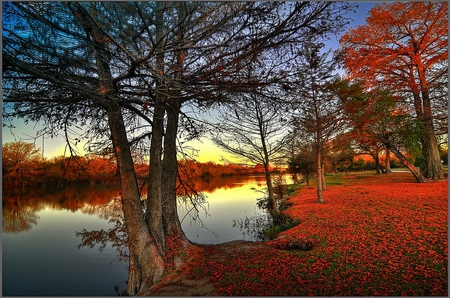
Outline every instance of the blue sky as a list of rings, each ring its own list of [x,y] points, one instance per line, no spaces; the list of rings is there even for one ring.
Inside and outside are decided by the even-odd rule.
[[[44,157],[49,158],[56,156],[64,155],[65,145],[65,140],[62,135],[52,139],[46,136],[44,138],[34,139],[38,130],[42,128],[42,125],[38,123],[29,123],[26,126],[23,121],[17,118],[12,124],[16,127],[11,132],[10,129],[2,126],[2,144],[22,140],[28,142],[35,142],[36,148],[44,149]],[[201,141],[195,141],[188,143],[193,147],[200,150],[198,160],[202,162],[213,161],[220,163],[222,154],[225,158],[230,158],[230,156],[222,152],[208,140],[204,139]],[[364,24],[369,11],[377,2],[358,2],[358,8],[355,13],[347,15],[354,20],[349,25],[346,31],[351,28]],[[338,36],[327,42],[327,46],[332,47],[334,50],[338,48]],[[78,147],[79,152],[83,155],[83,144],[81,143]]]

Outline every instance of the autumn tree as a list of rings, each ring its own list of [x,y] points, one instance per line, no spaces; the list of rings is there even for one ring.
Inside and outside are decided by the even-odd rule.
[[[340,40],[342,60],[350,78],[364,79],[372,87],[382,87],[390,89],[394,94],[401,96],[413,107],[421,133],[420,137],[424,162],[421,169],[425,177],[431,179],[440,179],[444,177],[444,172],[439,155],[439,151],[436,132],[446,134],[448,129],[440,129],[446,126],[447,110],[441,108],[447,105],[448,93],[447,89],[448,75],[448,26],[447,1],[440,2],[401,2],[377,4],[370,12],[365,25],[349,30]],[[437,121],[439,126],[435,127]]]
[[[20,186],[24,187],[31,184],[36,184],[42,175],[40,149],[36,149],[34,144],[21,141],[2,144],[2,162],[3,182],[4,186],[9,185]]]

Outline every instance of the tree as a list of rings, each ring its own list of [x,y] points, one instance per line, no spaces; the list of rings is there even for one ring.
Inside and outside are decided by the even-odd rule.
[[[183,115],[182,106],[194,101],[205,106],[224,99],[226,91],[246,89],[251,84],[240,77],[240,71],[267,51],[302,43],[303,37],[313,35],[321,37],[338,30],[345,21],[341,14],[349,8],[347,4],[326,2],[244,2],[240,3],[154,2],[38,2],[34,3],[6,3],[3,7],[3,54],[4,118],[21,117],[30,121],[42,121],[45,127],[43,133],[54,136],[62,131],[69,144],[82,138],[91,140],[89,147],[107,147],[115,154],[121,183],[122,202],[129,243],[130,261],[127,291],[130,296],[157,282],[167,268],[173,268],[173,260],[164,261],[166,237],[177,236],[182,244],[187,244],[176,215],[176,147],[179,123],[193,123],[179,120]],[[131,150],[138,143],[145,144],[151,153],[149,176],[149,192],[145,213],[143,212]],[[77,133],[76,140],[71,136]]]
[[[293,94],[294,98],[293,101],[297,111],[293,118],[293,125],[296,131],[308,136],[312,142],[317,170],[317,192],[318,202],[324,203],[323,191],[325,187],[324,164],[324,157],[330,148],[331,140],[344,130],[344,120],[339,100],[331,91],[329,87],[332,81],[336,79],[334,73],[336,69],[336,61],[328,60],[328,53],[319,53],[324,45],[319,43],[310,42],[301,49],[302,54],[296,62],[297,72],[297,80],[294,85],[296,90]]]
[[[41,177],[42,171],[40,168],[41,157],[40,153],[40,149],[36,149],[33,143],[28,143],[21,141],[17,142],[14,142],[3,144],[2,149],[2,161],[3,183],[5,185],[23,186],[40,182],[36,180]]]
[[[316,160],[314,154],[311,154],[311,150],[304,150],[299,152],[288,161],[289,172],[294,174],[300,173],[304,176],[307,187],[310,185],[310,175],[317,170],[316,164]]]
[[[343,103],[344,108],[353,128],[353,134],[360,136],[360,142],[371,147],[377,146],[381,143],[395,155],[404,166],[408,168],[415,177],[419,183],[427,180],[414,165],[412,162],[405,157],[400,148],[413,152],[417,151],[420,130],[411,116],[405,108],[402,100],[392,96],[388,90],[383,90],[379,88],[366,91],[363,82],[351,82],[347,80],[339,80],[334,83],[333,88]]]
[[[233,106],[233,110],[226,108],[221,111],[217,126],[218,134],[213,137],[213,142],[221,148],[229,152],[235,156],[240,157],[254,165],[259,164],[263,164],[269,200],[269,209],[278,213],[278,205],[274,193],[270,171],[270,163],[279,156],[287,141],[287,119],[283,120],[283,108],[273,102],[270,102],[261,95],[258,95],[255,91],[255,94],[242,95]]]
[[[440,179],[444,177],[444,172],[439,155],[438,145],[433,121],[437,118],[441,121],[447,118],[439,106],[444,106],[448,95],[447,87],[448,77],[448,27],[447,2],[398,2],[387,4],[377,4],[370,12],[365,25],[350,30],[340,39],[341,49],[341,57],[350,78],[357,78],[366,80],[370,87],[382,86],[391,90],[396,95],[402,96],[409,101],[414,108],[420,131],[423,156],[425,161],[422,170],[424,176],[430,179]],[[435,114],[441,111],[441,115]]]

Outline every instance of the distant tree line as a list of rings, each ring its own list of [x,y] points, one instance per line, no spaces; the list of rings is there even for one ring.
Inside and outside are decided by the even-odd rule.
[[[47,159],[42,159],[39,149],[35,148],[33,143],[19,142],[4,143],[3,148],[2,163],[3,187],[9,188],[13,187],[40,186],[49,186],[83,184],[119,184],[119,179],[117,171],[117,164],[113,156],[104,156],[93,154],[88,154],[84,156],[60,156]],[[251,166],[232,164],[219,164],[212,162],[203,163],[192,160],[182,160],[178,162],[179,169],[178,180],[187,181],[191,179],[206,179],[220,177],[259,174],[264,174],[264,168],[256,166]],[[148,164],[139,154],[135,154],[134,168],[140,184],[145,184],[149,169]]]

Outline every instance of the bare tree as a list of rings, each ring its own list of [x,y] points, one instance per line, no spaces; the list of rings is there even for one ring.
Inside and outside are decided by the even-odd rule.
[[[224,108],[220,112],[219,123],[216,124],[216,128],[219,132],[213,138],[213,142],[226,151],[254,165],[259,164],[263,164],[270,205],[268,209],[278,212],[278,207],[272,185],[270,164],[275,159],[280,157],[280,153],[287,142],[287,119],[283,119],[283,110],[281,106],[273,102],[270,102],[261,95],[255,93],[240,96],[233,106]]]
[[[301,49],[302,54],[296,62],[297,66],[297,80],[294,85],[296,90],[293,92],[294,100],[294,104],[297,110],[293,117],[293,123],[295,131],[309,136],[312,141],[316,160],[317,174],[317,190],[318,202],[324,203],[323,191],[326,187],[325,183],[324,168],[324,158],[328,150],[332,139],[345,129],[345,124],[342,111],[339,100],[329,88],[330,84],[336,77],[336,61],[328,60],[329,52],[321,53],[324,44],[310,42]]]

